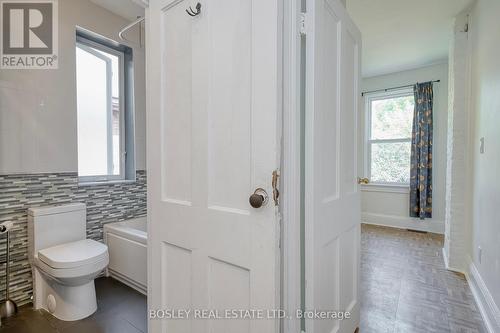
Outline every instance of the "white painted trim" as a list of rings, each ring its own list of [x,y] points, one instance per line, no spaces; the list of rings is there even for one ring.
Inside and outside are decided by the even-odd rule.
[[[410,189],[408,185],[385,184],[384,184],[370,183],[371,184],[366,184],[361,186],[361,191],[364,192],[376,192],[395,193],[408,194],[410,193]]]
[[[465,274],[473,295],[486,327],[489,333],[496,333],[500,332],[500,311],[498,306],[495,302],[480,274],[470,257],[468,257],[469,265],[469,274]]]
[[[448,256],[446,252],[445,247],[442,248],[442,253],[444,261],[445,267],[448,271],[449,269],[449,264],[448,266],[449,261]]]
[[[151,56],[150,43],[150,38],[151,30],[155,28],[151,26],[150,21],[151,14],[148,1],[148,7],[145,8],[145,22],[144,26],[145,42],[145,67],[146,103],[146,114],[148,114],[151,107],[151,103],[152,97],[150,91],[151,84],[150,82],[149,73],[152,73],[151,65],[149,60]],[[151,205],[151,200],[147,200],[147,232],[150,236],[148,237],[147,256],[147,265],[148,269],[147,280],[147,308],[151,310],[152,306],[151,296],[155,290],[152,290],[151,286],[153,282],[152,270],[153,264],[153,255],[152,246],[150,246],[152,232]],[[150,154],[146,154],[146,160],[147,174],[151,175],[151,164],[153,160],[152,156]],[[146,138],[149,140],[150,124],[146,117]],[[147,329],[147,333],[153,333],[152,326],[148,318]],[[151,180],[148,180],[147,193],[148,198],[152,195],[150,186],[149,185]],[[149,146],[146,143],[146,152]]]
[[[450,271],[455,272],[462,274],[466,276],[467,274],[463,270],[459,269],[449,266],[449,259],[444,247],[442,249],[443,260],[444,259],[445,268]]]
[[[445,230],[445,226],[444,221],[432,219],[428,219],[422,220],[415,218],[394,215],[390,215],[370,213],[362,212],[362,222],[366,224],[370,224],[384,226],[393,227],[401,229],[409,229],[421,231],[425,231],[440,234],[444,234]]]
[[[300,65],[301,61],[300,52],[300,36],[298,22],[300,10],[300,0],[283,1],[283,128],[281,186],[282,194],[280,203],[282,215],[282,285],[281,304],[286,313],[293,313],[301,307],[300,245],[300,184],[301,148],[300,90]],[[294,316],[281,320],[281,332],[301,333],[301,321]]]

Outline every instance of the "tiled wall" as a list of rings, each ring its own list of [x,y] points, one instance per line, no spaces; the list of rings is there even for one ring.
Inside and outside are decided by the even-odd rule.
[[[25,174],[0,175],[0,223],[10,220],[14,222],[14,228],[11,233],[10,260],[10,297],[20,305],[31,301],[32,285],[31,270],[28,260],[27,208],[32,207],[63,204],[73,202],[82,202],[87,204],[87,234],[89,238],[102,241],[103,224],[146,215],[146,171],[137,171],[135,182],[131,182],[90,186],[79,186],[77,173]],[[0,299],[4,300],[5,278],[5,238],[3,234],[0,238]]]

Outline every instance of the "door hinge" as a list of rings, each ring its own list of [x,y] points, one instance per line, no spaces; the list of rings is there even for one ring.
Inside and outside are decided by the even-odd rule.
[[[300,35],[306,35],[307,33],[307,14],[303,12],[299,14],[299,18],[298,22],[299,26],[299,31]]]

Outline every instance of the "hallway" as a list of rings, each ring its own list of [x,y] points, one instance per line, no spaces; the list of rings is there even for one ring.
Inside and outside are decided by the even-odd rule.
[[[442,254],[443,236],[429,233],[427,234],[371,225],[362,225],[361,284],[361,318],[360,333],[392,332],[397,333],[409,332],[414,333],[446,332],[455,333],[482,333],[486,331],[469,287],[464,276],[445,270]]]

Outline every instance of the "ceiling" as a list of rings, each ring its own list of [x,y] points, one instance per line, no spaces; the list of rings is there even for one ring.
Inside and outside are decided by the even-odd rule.
[[[120,16],[129,20],[135,20],[139,16],[144,16],[144,8],[140,4],[143,0],[90,0],[94,3]]]
[[[446,61],[448,57],[449,44],[452,34],[452,28],[453,18],[471,4],[474,0],[347,0],[347,9],[356,24],[361,31],[363,40],[362,51],[362,77],[369,77],[407,70]]]

